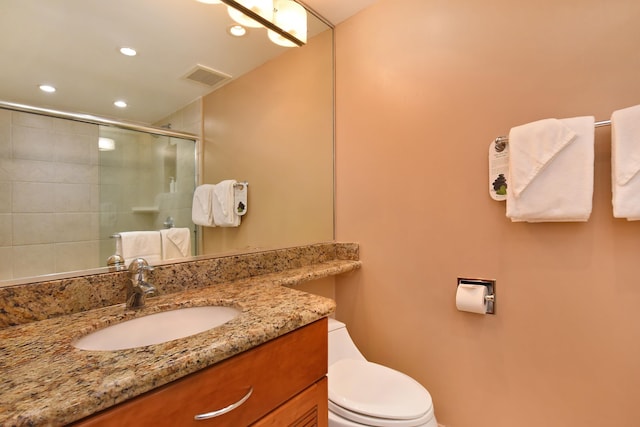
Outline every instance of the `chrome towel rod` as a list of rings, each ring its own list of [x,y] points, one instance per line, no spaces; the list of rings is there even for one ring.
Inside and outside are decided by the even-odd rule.
[[[508,140],[508,136],[499,136],[494,140],[495,144],[500,145],[507,144],[509,139]],[[611,120],[605,120],[601,121],[595,122],[594,127],[596,128],[600,127],[609,126],[611,125]]]

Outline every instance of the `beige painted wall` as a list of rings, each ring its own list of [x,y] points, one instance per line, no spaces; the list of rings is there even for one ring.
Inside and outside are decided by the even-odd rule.
[[[304,47],[290,50],[277,58],[205,97],[203,102],[204,124],[204,160],[203,183],[216,183],[228,178],[249,182],[247,213],[238,228],[204,228],[204,254],[249,248],[281,247],[333,240],[333,110],[332,35],[330,30],[310,40]]]
[[[588,427],[640,425],[638,390],[640,383],[640,223],[612,218],[610,181],[610,128],[596,130],[594,209],[589,223],[547,224],[511,223],[505,216],[505,206],[488,198],[487,147],[495,137],[506,134],[511,127],[543,118],[594,115],[598,121],[610,118],[611,111],[640,103],[640,2],[591,0],[481,1],[382,0],[337,27],[337,240],[360,242],[363,270],[336,280],[337,317],[347,322],[355,340],[368,358],[410,373],[432,392],[439,421],[449,427]],[[456,277],[494,277],[497,281],[497,315],[484,317],[456,311],[454,302]]]

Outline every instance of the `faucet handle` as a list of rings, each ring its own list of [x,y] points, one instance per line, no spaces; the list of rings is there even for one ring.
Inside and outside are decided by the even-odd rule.
[[[128,269],[130,273],[137,273],[141,271],[153,271],[154,268],[148,264],[148,262],[143,258],[135,258],[130,264],[128,268]]]

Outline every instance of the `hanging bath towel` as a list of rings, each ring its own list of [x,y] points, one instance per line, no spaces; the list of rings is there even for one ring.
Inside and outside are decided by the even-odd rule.
[[[213,211],[214,185],[208,184],[197,186],[194,192],[192,207],[192,220],[195,224],[199,225],[212,227],[216,225],[214,223]]]
[[[237,213],[235,207],[235,202],[234,185],[238,182],[235,180],[225,180],[215,185],[213,194],[214,194],[212,202],[214,222],[216,226],[225,227],[235,227],[240,226],[241,218]]]
[[[614,112],[611,117],[612,155],[612,201],[614,218],[626,218],[630,220],[640,220],[640,177],[638,173],[640,169],[640,105],[619,110]]]
[[[546,119],[512,128],[509,135],[509,179],[510,187],[507,193],[506,215],[513,221],[547,222],[587,221],[592,211],[594,155],[594,118],[589,116],[564,119]]]

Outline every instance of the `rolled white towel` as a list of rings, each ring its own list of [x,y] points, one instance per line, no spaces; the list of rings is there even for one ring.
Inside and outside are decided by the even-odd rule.
[[[212,227],[215,226],[213,214],[213,203],[215,186],[211,184],[206,184],[196,187],[194,193],[192,207],[192,220],[195,224],[199,225]]]
[[[240,225],[240,217],[235,210],[235,204],[234,185],[238,182],[234,180],[225,180],[215,185],[214,190],[213,205],[213,212],[214,222],[216,226],[225,227],[236,227]]]
[[[594,151],[594,118],[589,116],[564,119],[546,119],[513,128],[509,135],[509,149],[510,153],[507,198],[507,215],[512,221],[545,222],[587,221],[592,211]]]
[[[640,177],[638,173],[640,169],[640,105],[614,111],[611,116],[612,166],[612,193],[613,215],[617,218],[626,218],[630,220],[640,220]]]

